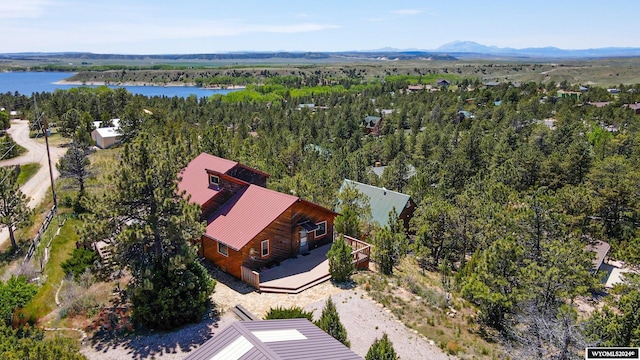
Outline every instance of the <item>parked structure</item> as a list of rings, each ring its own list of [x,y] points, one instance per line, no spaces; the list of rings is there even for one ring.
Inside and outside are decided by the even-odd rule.
[[[268,174],[233,161],[202,153],[189,163],[181,173],[181,180],[178,186],[191,201],[201,206],[202,216],[206,221],[206,231],[200,239],[200,255],[211,261],[221,269],[246,282],[252,272],[278,264],[284,260],[307,252],[312,249],[333,242],[333,222],[338,213],[295,196],[274,191],[266,188]]]

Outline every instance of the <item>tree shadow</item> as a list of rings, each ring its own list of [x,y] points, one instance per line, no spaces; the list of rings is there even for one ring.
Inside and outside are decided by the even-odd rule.
[[[101,326],[89,341],[89,345],[96,351],[105,354],[114,349],[124,349],[132,358],[137,359],[155,358],[167,354],[186,353],[201,345],[211,338],[219,330],[220,315],[215,305],[212,305],[199,323],[186,325],[173,331],[158,331],[142,328],[127,333],[125,326],[119,327]],[[113,306],[111,320],[120,315],[116,309],[121,307]]]
[[[349,279],[351,280],[349,280],[342,282],[337,282],[333,280],[331,280],[332,284],[337,287],[343,290],[351,290],[357,287],[358,285],[356,281]]]

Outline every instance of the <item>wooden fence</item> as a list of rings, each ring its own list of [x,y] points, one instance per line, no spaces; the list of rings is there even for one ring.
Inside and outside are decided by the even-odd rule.
[[[241,280],[246,283],[258,289],[260,288],[260,274],[257,272],[243,266],[241,266]]]
[[[24,258],[23,263],[26,263],[33,255],[35,251],[39,245],[42,237],[48,228],[57,210],[55,204],[48,213],[43,221],[43,223],[38,232],[34,238]],[[50,241],[47,245],[47,247],[50,246]]]

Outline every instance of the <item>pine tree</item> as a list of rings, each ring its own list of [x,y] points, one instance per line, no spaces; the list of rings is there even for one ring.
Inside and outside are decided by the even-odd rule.
[[[345,346],[350,347],[350,343],[347,338],[347,334],[346,330],[341,322],[335,305],[330,297],[329,297],[323,310],[320,319],[314,324],[330,335],[345,345]]]
[[[14,229],[27,221],[31,212],[28,206],[28,199],[19,188],[17,181],[19,172],[12,168],[0,167],[0,224],[6,226],[9,231],[10,239],[13,250],[17,249],[17,243],[15,238]]]
[[[133,308],[133,318],[151,327],[168,329],[199,320],[209,304],[209,297],[215,285],[203,267],[197,262],[195,248],[190,242],[203,234],[204,227],[200,220],[200,210],[197,205],[189,203],[177,190],[177,177],[180,169],[184,166],[179,141],[152,141],[146,136],[142,136],[125,147],[117,176],[115,196],[111,205],[117,210],[114,216],[121,223],[115,227],[120,230],[116,238],[116,252],[120,263],[131,271],[133,278],[129,286]]]
[[[67,177],[75,179],[78,183],[80,193],[79,197],[83,196],[85,189],[85,181],[92,175],[87,166],[90,164],[86,151],[81,148],[75,141],[71,147],[60,160],[56,166],[62,177]]]
[[[330,249],[327,253],[327,257],[329,262],[329,271],[333,280],[337,282],[344,282],[350,279],[351,274],[354,270],[353,259],[351,253],[353,249],[345,242],[344,237],[341,235],[335,239]]]
[[[398,360],[399,358],[394,349],[392,342],[388,340],[388,336],[385,332],[381,339],[376,339],[369,349],[365,357],[365,360]]]

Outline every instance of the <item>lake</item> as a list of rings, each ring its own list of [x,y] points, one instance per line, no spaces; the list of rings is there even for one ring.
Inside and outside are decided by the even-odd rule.
[[[78,85],[60,85],[55,83],[70,77],[75,73],[55,72],[0,72],[0,93],[14,92],[17,91],[21,94],[29,96],[35,92],[53,92],[57,89],[64,90],[79,87]],[[123,87],[133,94],[139,94],[147,96],[187,97],[190,95],[195,95],[199,98],[206,97],[217,94],[224,94],[237,90],[215,89],[205,89],[197,87],[185,87],[139,86],[108,86],[111,88],[116,88]]]

